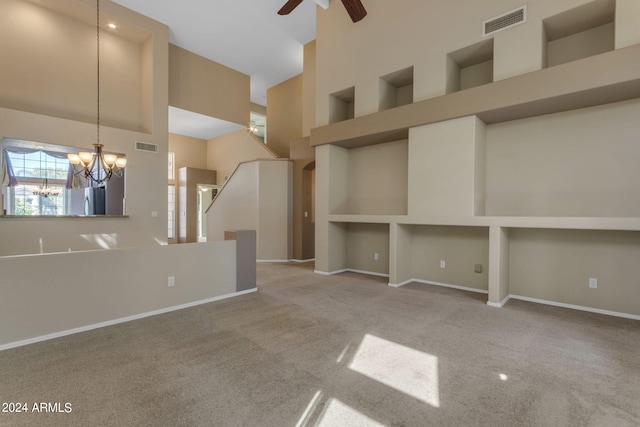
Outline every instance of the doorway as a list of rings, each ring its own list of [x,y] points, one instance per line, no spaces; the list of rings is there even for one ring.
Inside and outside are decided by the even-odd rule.
[[[207,237],[206,212],[221,187],[220,185],[202,184],[197,184],[197,242],[207,242]]]
[[[302,248],[301,260],[309,260],[315,258],[315,171],[315,161],[308,163],[303,169],[302,174]]]

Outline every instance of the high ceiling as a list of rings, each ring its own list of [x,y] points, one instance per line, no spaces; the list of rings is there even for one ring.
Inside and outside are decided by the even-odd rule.
[[[315,19],[316,3],[312,0],[304,0],[289,16],[281,16],[276,13],[287,0],[112,0],[117,3],[167,25],[171,43],[204,57],[251,76],[251,102],[265,106],[267,89],[301,73],[303,68],[303,45],[315,39]],[[236,129],[239,125],[172,107],[169,112],[169,132],[204,139],[210,139]]]
[[[304,0],[289,16],[279,16],[277,12],[286,0],[112,0],[115,2],[165,24],[169,27],[170,42],[185,49],[251,76],[251,101],[257,104],[266,105],[266,90],[302,72],[303,60],[303,45],[315,39],[315,15],[316,5],[313,0]]]

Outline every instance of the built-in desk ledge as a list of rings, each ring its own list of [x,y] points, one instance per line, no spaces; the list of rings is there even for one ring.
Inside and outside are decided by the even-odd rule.
[[[41,219],[63,219],[74,218],[72,219],[81,218],[107,218],[111,219],[116,218],[129,218],[129,215],[2,215],[0,218],[9,218],[13,219],[17,218],[24,219],[34,219],[32,218]]]
[[[490,224],[508,228],[532,228],[565,229],[602,230],[636,231],[640,231],[640,217],[527,217],[497,216],[476,217],[481,218]]]
[[[468,89],[420,101],[390,109],[311,129],[310,146],[334,144],[347,148],[351,148],[406,139],[410,128],[463,117],[476,115],[487,124],[495,123],[612,103],[640,97],[640,44],[627,47],[497,81]]]
[[[419,216],[397,215],[358,215],[332,214],[328,216],[328,222],[341,223],[384,223],[402,225],[464,226],[483,227],[497,226],[507,228],[530,228],[563,229],[640,231],[640,217],[536,217],[514,216],[484,216],[462,217],[458,218],[445,216]]]

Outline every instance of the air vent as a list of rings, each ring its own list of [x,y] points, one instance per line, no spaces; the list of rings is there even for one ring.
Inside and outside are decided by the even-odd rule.
[[[139,151],[143,151],[157,153],[159,152],[159,146],[156,144],[148,143],[139,141],[135,141],[135,149]]]
[[[527,10],[526,5],[483,22],[483,37],[518,25],[527,21]]]

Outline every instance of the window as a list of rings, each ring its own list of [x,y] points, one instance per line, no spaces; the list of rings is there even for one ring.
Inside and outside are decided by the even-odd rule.
[[[175,153],[169,151],[168,156],[168,179],[171,180],[175,180],[175,165],[174,167],[175,161]]]
[[[168,239],[175,239],[176,221],[176,215],[175,180],[175,153],[169,151],[168,156],[168,179],[169,183],[168,188]]]
[[[170,184],[168,187],[168,239],[175,239],[175,185]]]
[[[66,186],[69,169],[69,164],[65,153],[46,152],[41,150],[15,150],[7,149],[4,154],[11,163],[13,175],[17,181],[15,185],[5,187],[5,213],[9,215],[64,215],[68,213],[69,198]]]
[[[250,113],[250,128],[251,133],[257,137],[261,141],[266,144],[267,143],[266,138],[266,115],[252,111]]]
[[[1,215],[32,216],[100,215],[119,216],[124,215],[125,185],[125,176],[113,176],[101,186],[101,190],[87,189],[92,184],[80,173],[75,173],[67,158],[67,154],[85,150],[75,147],[4,137],[0,137],[0,180],[2,184],[2,208]],[[123,154],[109,152],[121,158]]]

